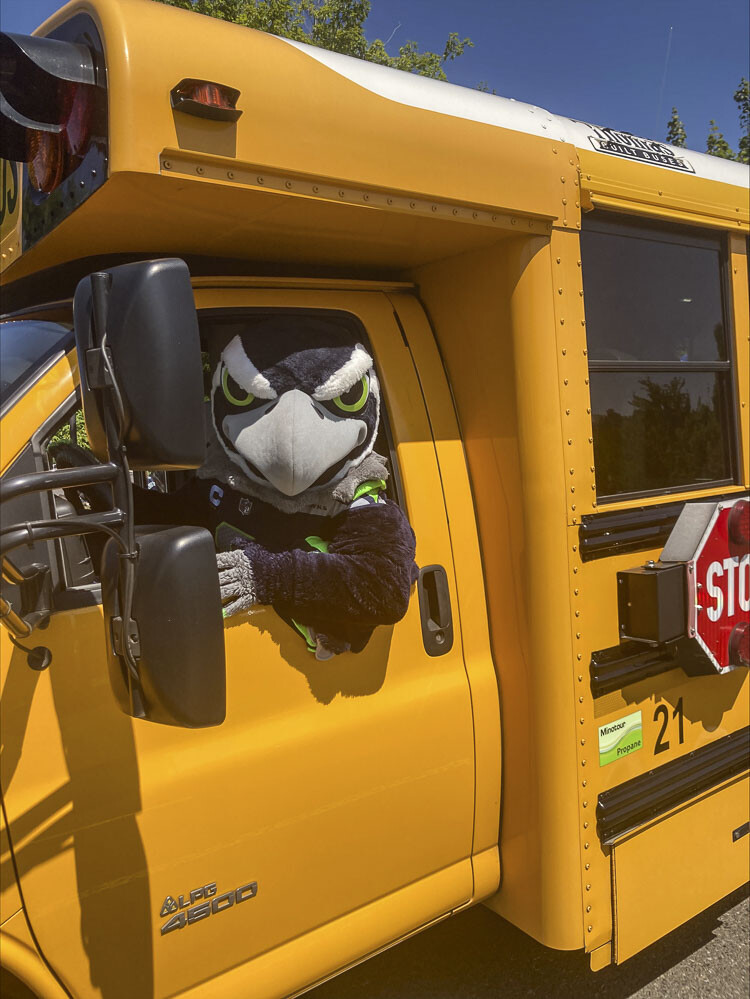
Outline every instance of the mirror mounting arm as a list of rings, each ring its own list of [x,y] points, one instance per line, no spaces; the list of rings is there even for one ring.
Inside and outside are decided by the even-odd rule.
[[[45,627],[49,620],[51,609],[52,582],[49,567],[39,563],[33,563],[20,569],[3,555],[2,560],[2,576],[20,589],[21,603],[20,613],[16,612],[8,601],[0,597],[0,618],[14,638],[27,638],[36,627]]]
[[[109,462],[104,464],[63,469],[52,469],[15,476],[0,482],[0,502],[4,503],[25,494],[56,489],[67,489],[108,482],[114,482],[120,471],[115,463]]]

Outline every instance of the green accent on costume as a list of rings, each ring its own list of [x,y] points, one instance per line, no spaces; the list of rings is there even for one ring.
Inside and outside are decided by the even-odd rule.
[[[367,375],[363,375],[360,383],[362,387],[360,395],[356,401],[350,404],[344,402],[342,396],[336,397],[332,400],[337,408],[345,412],[351,413],[360,411],[365,405],[369,396],[369,380]],[[352,391],[352,388],[347,391]]]
[[[245,532],[226,521],[222,521],[216,526],[214,534],[214,542],[217,546],[219,539],[219,533],[221,529],[225,527],[230,529],[234,534],[239,535],[251,541],[255,541],[255,537]]]
[[[317,647],[310,630],[308,626],[301,624],[294,619],[290,619],[294,626],[306,641],[308,652],[315,652]]]
[[[234,396],[229,388],[228,383],[229,374],[228,370],[225,366],[222,373],[222,388],[226,399],[233,405],[240,407],[244,407],[248,406],[254,401],[255,397],[252,393],[248,393],[242,398]]]
[[[372,495],[377,503],[379,500],[379,493],[386,490],[386,483],[384,479],[378,480],[368,480],[361,483],[355,491],[352,502],[366,495]]]
[[[317,644],[313,638],[309,627],[300,623],[293,619],[290,619],[293,625],[306,641],[308,651],[312,653],[316,652],[317,648]],[[310,536],[304,539],[308,546],[317,551],[324,554],[328,552],[328,543],[318,536]]]

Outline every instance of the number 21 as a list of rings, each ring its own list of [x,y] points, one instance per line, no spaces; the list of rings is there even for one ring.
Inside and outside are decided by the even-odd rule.
[[[665,740],[664,737],[669,719],[669,711],[667,705],[661,704],[656,707],[654,714],[654,722],[661,718],[661,727],[655,743],[654,755],[668,750],[670,746],[669,740]],[[683,703],[682,697],[680,697],[672,713],[672,718],[678,718],[678,741],[681,745],[684,740]]]

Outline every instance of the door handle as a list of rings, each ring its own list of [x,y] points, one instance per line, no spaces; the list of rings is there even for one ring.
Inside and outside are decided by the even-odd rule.
[[[418,586],[419,601],[424,649],[428,655],[433,657],[445,654],[453,647],[453,630],[452,615],[447,575],[444,568],[439,565],[431,565],[422,568],[419,573]]]

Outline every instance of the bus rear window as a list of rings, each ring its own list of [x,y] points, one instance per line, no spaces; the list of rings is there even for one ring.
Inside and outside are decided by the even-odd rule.
[[[71,325],[37,319],[18,320],[9,320],[0,324],[0,413],[4,413],[21,393],[24,388],[35,380],[55,357],[60,356],[72,346],[73,340]]]
[[[736,444],[731,344],[723,284],[723,242],[719,235],[673,226],[613,218],[586,220],[581,242],[597,495],[599,502],[643,495],[727,485],[735,479]]]

